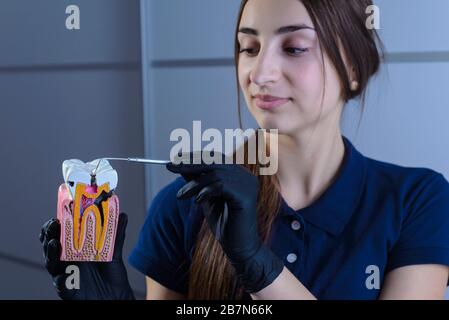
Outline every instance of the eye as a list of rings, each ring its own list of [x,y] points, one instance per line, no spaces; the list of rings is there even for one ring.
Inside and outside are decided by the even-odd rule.
[[[241,53],[245,53],[245,51],[247,55],[250,56],[255,56],[257,54],[256,49],[252,48],[244,48],[246,49],[242,49],[238,52]]]
[[[307,48],[301,48],[289,47],[284,49],[286,50],[284,51],[288,52],[288,54],[295,56],[299,56],[305,52],[309,51],[308,50]]]

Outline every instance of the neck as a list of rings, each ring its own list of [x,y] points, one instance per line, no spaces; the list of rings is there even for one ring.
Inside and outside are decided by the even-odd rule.
[[[336,177],[342,163],[344,156],[344,143],[338,127],[333,130],[317,130],[311,135],[300,134],[294,135],[278,135],[278,168],[277,177],[279,181],[281,194],[289,206],[296,210],[300,209],[307,206],[315,200],[326,190]]]

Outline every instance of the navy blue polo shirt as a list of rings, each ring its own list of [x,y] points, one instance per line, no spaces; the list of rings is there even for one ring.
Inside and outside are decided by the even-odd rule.
[[[345,148],[343,163],[333,182],[317,200],[309,206],[298,210],[291,209],[283,199],[279,213],[274,223],[269,243],[272,251],[281,258],[286,266],[317,299],[378,299],[385,275],[391,270],[403,266],[419,264],[438,264],[449,265],[449,183],[441,174],[429,169],[404,167],[379,161],[365,157],[355,149],[348,139],[343,137]],[[176,200],[176,192],[185,184],[185,180],[179,177],[160,191],[152,202],[137,243],[129,259],[130,264],[146,275],[172,290],[186,294],[189,269],[194,251],[197,234],[202,221],[202,215],[191,200]]]

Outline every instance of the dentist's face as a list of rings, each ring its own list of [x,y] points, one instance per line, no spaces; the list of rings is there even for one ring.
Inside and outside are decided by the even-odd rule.
[[[238,39],[240,49],[238,67],[239,84],[244,93],[246,102],[251,113],[262,129],[279,129],[280,134],[291,134],[310,129],[316,125],[319,118],[324,121],[331,115],[340,116],[343,103],[340,94],[341,90],[338,75],[324,53],[325,71],[325,93],[322,112],[320,117],[321,101],[324,87],[323,69],[318,40],[310,16],[300,0],[249,0],[244,9],[239,26]]]

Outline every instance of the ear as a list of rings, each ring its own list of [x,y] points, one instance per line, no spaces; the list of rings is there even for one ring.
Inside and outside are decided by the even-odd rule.
[[[353,81],[358,81],[358,79],[356,77],[355,68],[352,66],[350,66],[348,74],[349,79],[350,83]]]
[[[349,82],[349,84],[354,81],[360,81],[356,78],[356,74],[354,66],[348,61],[348,58],[346,53],[344,49],[341,49],[341,54],[348,78]],[[340,40],[339,42],[340,48],[342,48]]]

